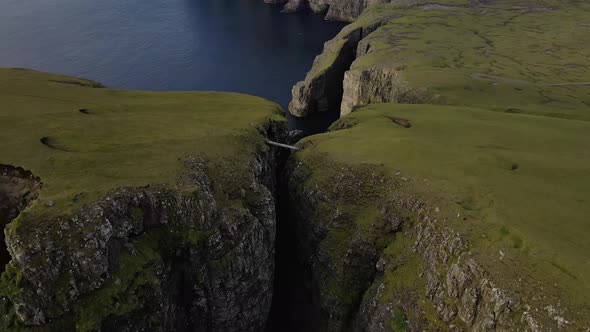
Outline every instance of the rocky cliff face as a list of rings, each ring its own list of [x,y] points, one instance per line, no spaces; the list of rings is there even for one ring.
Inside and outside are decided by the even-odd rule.
[[[375,67],[360,69],[352,69],[345,72],[343,82],[343,92],[340,107],[340,116],[344,116],[352,112],[355,108],[374,103],[395,103],[414,104],[423,103],[428,101],[427,92],[410,87],[404,80],[397,69],[385,66],[386,67]]]
[[[264,326],[271,302],[274,265],[275,204],[273,196],[276,156],[272,149],[258,154],[251,164],[250,182],[237,199],[243,201],[243,206],[227,205],[219,201],[203,161],[189,158],[186,162],[186,179],[174,187],[156,185],[142,188],[123,188],[72,215],[53,218],[34,228],[14,223],[7,228],[7,246],[13,258],[3,281],[3,288],[11,288],[10,304],[19,322],[29,325],[67,326],[74,323],[79,330],[215,330],[258,331]]]
[[[301,118],[315,112],[325,112],[341,108],[344,85],[344,75],[349,69],[356,56],[358,43],[379,26],[380,19],[375,19],[362,26],[352,24],[344,28],[337,37],[325,43],[323,53],[318,55],[314,61],[312,68],[307,74],[304,80],[297,83],[292,90],[292,99],[288,108],[290,113]],[[349,86],[347,91],[351,89]]]
[[[339,106],[341,100],[343,83],[342,77],[354,58],[355,49],[363,31],[360,30],[353,30],[347,32],[346,36],[341,39],[329,41],[325,45],[325,49],[330,49],[330,57],[320,55],[315,59],[313,71],[308,73],[305,81],[298,82],[292,89],[292,93],[293,97],[289,105],[289,109],[290,113],[296,116],[301,117],[317,112],[326,112]]]
[[[384,39],[375,38],[372,34],[381,26],[387,24],[394,18],[396,12],[392,10],[386,11],[375,9],[369,11],[359,20],[352,23],[344,29],[333,39],[325,44],[323,52],[316,58],[312,67],[303,81],[298,82],[293,89],[289,111],[296,116],[305,116],[314,112],[318,112],[340,110],[340,115],[345,115],[351,112],[354,108],[373,103],[395,102],[406,103],[416,103],[428,101],[429,97],[426,91],[408,84],[401,73],[404,63],[394,64],[389,63],[391,59],[378,59],[370,65],[362,65],[355,67],[356,59],[361,58],[383,47]],[[360,9],[355,18],[370,4],[386,3],[390,1],[343,3],[334,3],[330,8],[337,12],[341,6]],[[422,6],[420,0],[401,4],[395,4],[395,8],[418,8]],[[397,39],[386,39],[386,43],[396,43]],[[338,16],[347,14],[332,14]]]
[[[500,31],[504,26],[517,24],[509,18],[531,17],[539,13],[556,10],[562,6],[567,6],[567,2],[555,1],[554,7],[544,7],[532,2],[523,1],[520,6],[501,7],[502,1],[487,2],[473,1],[470,5],[453,3],[433,5],[422,1],[412,1],[371,6],[357,19],[332,40],[327,43],[303,81],[297,83],[292,92],[292,99],[289,109],[293,115],[302,116],[315,112],[339,110],[341,115],[346,115],[356,108],[375,103],[400,103],[407,104],[424,103],[461,105],[465,103],[486,107],[493,102],[486,97],[498,92],[513,95],[512,91],[502,92],[502,84],[520,84],[519,91],[527,90],[534,94],[534,86],[551,87],[552,92],[560,95],[549,99],[565,101],[563,105],[552,105],[559,107],[561,112],[568,108],[576,108],[576,100],[566,93],[567,88],[581,88],[586,84],[562,63],[555,63],[547,56],[543,55],[543,65],[536,67],[525,61],[532,54],[525,54],[524,48],[512,47],[525,43],[546,44],[541,34],[522,41],[508,30]],[[528,74],[554,66],[564,69],[562,80],[568,78],[572,82],[558,85],[536,81],[534,74]],[[482,22],[482,31],[462,31],[457,24],[445,25],[443,20],[467,14],[474,23]],[[551,107],[531,108],[523,104],[518,106],[518,112],[552,115]],[[520,72],[497,72],[497,75],[481,74],[485,72],[496,72],[494,61],[501,61],[506,68],[520,67]],[[508,42],[493,39],[501,34],[515,42],[510,47],[500,48],[495,45]],[[463,33],[465,37],[462,44],[450,49],[448,45],[455,42],[456,33]],[[421,20],[422,28],[407,23],[413,18]],[[504,79],[504,75],[522,75],[521,79],[516,80]],[[464,90],[447,87],[458,82],[465,86]],[[477,91],[467,92],[472,86],[478,86]],[[586,118],[578,113],[567,116]],[[542,98],[537,98],[534,103],[543,104]],[[483,81],[492,85],[481,87]],[[518,58],[515,65],[509,61]],[[575,46],[568,43],[567,50]],[[556,22],[555,33],[560,29]],[[326,89],[327,84],[335,89]],[[488,59],[481,63],[478,59]],[[513,99],[507,96],[506,101]]]
[[[430,209],[417,199],[373,190],[384,184],[394,193],[400,184],[380,171],[378,167],[361,168],[339,165],[344,174],[328,176],[331,182],[317,179],[325,175],[323,170],[310,169],[308,163],[292,160],[289,170],[290,208],[297,216],[296,233],[299,240],[297,250],[306,272],[307,287],[319,317],[315,317],[317,330],[326,331],[354,330],[361,331],[387,331],[393,320],[412,330],[435,329],[442,324],[450,324],[456,319],[455,325],[472,330],[508,330],[520,327],[519,317],[510,316],[518,307],[516,301],[492,284],[478,265],[466,255],[466,245],[456,234],[439,226],[437,220],[429,216]],[[392,291],[384,276],[406,265],[417,256],[423,265],[421,272],[413,277],[424,281],[426,289],[415,289],[393,299],[386,294]],[[380,208],[376,214],[367,216],[354,210],[365,208],[363,203],[346,208],[342,202],[350,194],[361,199],[371,197]],[[399,237],[407,237],[415,246],[397,252],[391,257],[382,251]],[[417,302],[422,298],[429,300],[436,309],[436,316],[427,317],[417,307]],[[413,218],[422,218],[416,223]]]
[[[388,3],[392,0],[265,0],[266,3],[279,4],[285,4],[284,8],[285,12],[294,12],[306,9],[309,9],[317,13],[325,14],[327,20],[344,21],[350,22],[353,21],[369,6],[380,3]]]
[[[373,195],[357,184],[364,181],[380,181],[382,177],[369,175],[363,172],[358,172],[343,166],[343,174],[331,176],[329,181],[319,183],[314,181],[317,176],[321,176],[323,170],[312,169],[298,158],[292,158],[287,168],[287,186],[289,194],[286,199],[294,221],[294,230],[297,240],[296,253],[303,270],[304,291],[308,291],[310,302],[306,307],[293,308],[300,320],[314,322],[305,329],[321,331],[336,331],[349,330],[353,327],[357,308],[364,292],[371,284],[376,272],[375,265],[382,246],[372,233],[368,235],[356,229],[354,214],[349,211],[359,207],[353,203],[346,207],[341,200],[344,196]],[[378,227],[387,236],[396,230],[396,224],[380,223]],[[333,186],[321,187],[332,181],[336,181]]]

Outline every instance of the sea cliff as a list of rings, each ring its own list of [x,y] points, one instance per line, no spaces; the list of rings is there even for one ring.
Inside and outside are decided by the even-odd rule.
[[[36,329],[94,331],[130,331],[213,330],[258,331],[264,327],[272,303],[276,215],[274,198],[278,152],[264,143],[265,139],[282,140],[287,136],[286,123],[276,104],[255,97],[226,93],[157,93],[109,90],[86,80],[25,70],[1,69],[0,73],[3,108],[0,186],[3,201],[2,220],[5,226],[6,245],[12,259],[4,266],[0,286],[3,313],[0,322],[3,330]]]
[[[305,79],[295,85],[289,111],[297,117],[320,112],[340,112],[341,118],[325,133],[305,138],[300,144],[304,148],[291,159],[288,167],[291,209],[298,212],[298,252],[313,302],[321,314],[322,330],[391,330],[512,331],[585,330],[589,325],[588,264],[582,253],[589,250],[582,234],[588,234],[586,191],[575,183],[587,182],[590,163],[582,149],[588,144],[589,67],[588,26],[584,21],[590,9],[583,1],[449,1],[433,3],[415,1],[372,5],[324,47]]]

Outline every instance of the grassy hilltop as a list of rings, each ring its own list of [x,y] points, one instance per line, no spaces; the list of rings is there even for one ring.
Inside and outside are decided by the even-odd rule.
[[[51,210],[40,207],[41,211],[63,211],[92,200],[112,189],[124,186],[138,186],[154,183],[175,183],[178,179],[183,159],[190,155],[196,155],[215,163],[241,167],[240,158],[249,155],[258,144],[263,144],[258,131],[269,119],[281,120],[279,106],[262,98],[232,93],[206,92],[151,92],[116,90],[95,87],[96,83],[70,77],[17,69],[0,69],[0,97],[2,104],[0,111],[0,164],[16,165],[31,171],[42,179],[43,185],[37,205],[42,206],[46,200],[53,200],[55,205]],[[71,198],[81,193],[83,198],[73,202]]]

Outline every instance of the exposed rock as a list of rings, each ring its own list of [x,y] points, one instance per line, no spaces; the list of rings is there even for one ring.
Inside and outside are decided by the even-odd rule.
[[[284,9],[285,12],[294,12],[306,9],[309,9],[316,13],[325,13],[327,21],[328,20],[351,22],[353,21],[368,7],[375,4],[392,2],[392,0],[264,0],[268,3],[286,3]]]
[[[270,308],[273,281],[275,224],[274,179],[277,152],[271,148],[259,152],[251,164],[250,183],[246,189],[243,208],[219,202],[203,161],[190,157],[185,163],[186,175],[177,187],[154,185],[138,188],[121,188],[70,216],[64,215],[52,218],[33,228],[19,223],[10,225],[6,231],[8,248],[13,258],[3,284],[14,289],[10,302],[19,321],[27,325],[60,326],[76,326],[85,330],[149,331],[194,330],[259,331],[263,328]]]
[[[292,190],[290,199],[299,222],[298,236],[304,243],[299,255],[309,270],[309,287],[316,296],[314,306],[324,319],[319,325],[324,330],[355,329],[365,331],[387,330],[396,322],[412,330],[489,331],[539,331],[561,329],[586,329],[587,306],[582,303],[561,312],[556,304],[547,307],[548,301],[567,297],[566,293],[552,289],[554,299],[535,299],[531,294],[538,288],[532,285],[526,290],[497,275],[493,267],[506,268],[507,260],[529,264],[533,259],[515,260],[520,246],[487,248],[471,243],[478,252],[471,253],[469,240],[475,242],[490,235],[476,226],[454,223],[445,218],[464,220],[477,209],[461,204],[465,210],[450,212],[452,204],[442,205],[433,198],[432,206],[425,206],[418,198],[404,199],[402,195],[378,195],[369,201],[381,211],[380,215],[354,220],[354,213],[346,209],[367,208],[353,205],[363,200],[363,188],[376,189],[369,181],[347,182],[346,178],[356,175],[353,165],[370,158],[376,164],[382,162],[392,169],[401,185],[428,186],[434,180],[430,172],[416,184],[412,170],[425,173],[416,162],[413,148],[426,136],[413,137],[381,131],[373,136],[384,117],[411,131],[421,125],[417,122],[390,116],[403,109],[435,115],[440,104],[464,106],[472,104],[498,112],[499,95],[506,96],[506,104],[527,100],[522,91],[530,91],[531,114],[586,120],[586,101],[582,107],[574,106],[574,98],[584,99],[583,92],[567,95],[555,84],[553,92],[561,98],[546,97],[536,88],[550,85],[541,73],[544,69],[557,67],[574,82],[578,79],[570,62],[566,65],[544,56],[555,54],[550,42],[542,37],[549,33],[564,41],[560,52],[577,48],[560,31],[571,31],[560,23],[567,21],[582,25],[582,15],[574,15],[567,2],[552,2],[565,16],[553,22],[551,15],[525,16],[538,11],[527,7],[537,3],[523,1],[521,7],[499,1],[473,1],[465,5],[434,3],[418,6],[420,1],[410,1],[412,8],[406,12],[393,5],[376,7],[343,30],[341,34],[328,43],[304,81],[294,88],[290,111],[299,116],[338,108],[344,116],[360,106],[381,103],[393,105],[371,105],[341,120],[332,127],[333,132],[306,140],[302,143],[309,151],[292,163],[289,178]],[[360,223],[377,229],[392,238],[401,235],[415,244],[386,254],[377,249],[374,253],[366,248],[376,243],[359,241]],[[526,80],[488,76],[490,83],[480,84],[481,74],[473,76],[472,71],[478,67],[486,68],[480,72],[509,72]],[[356,259],[374,280],[369,282],[353,272],[344,277],[344,266]],[[344,3],[333,1],[327,12],[342,17],[364,3],[359,1],[340,13],[336,10]],[[521,46],[529,44],[544,48],[539,52],[544,64],[528,61],[536,55]],[[325,86],[341,89],[336,79],[341,75],[343,81],[341,103]],[[522,38],[518,32],[523,26],[534,27],[535,37]],[[380,21],[373,16],[387,8],[392,16]],[[342,74],[342,59],[352,59],[348,69]],[[552,30],[535,24],[541,21],[551,22]],[[331,154],[344,165],[322,159]],[[349,144],[362,152],[362,157],[348,150]],[[370,137],[387,148],[373,148]],[[407,155],[396,155],[407,146],[411,147]],[[394,280],[404,268],[410,269],[400,273],[404,283]],[[326,168],[342,174],[327,176]],[[348,185],[349,193],[341,194],[340,188]],[[354,56],[342,55],[356,48]],[[583,40],[585,24],[577,40]],[[541,284],[544,278],[529,277]],[[358,293],[365,293],[359,306]],[[452,148],[445,145],[436,152]],[[390,133],[393,139],[381,140]],[[433,195],[448,195],[444,190]],[[365,20],[376,29],[368,29]],[[546,99],[537,102],[537,94]],[[541,270],[535,267],[523,273]],[[407,130],[392,125],[399,132]],[[428,164],[441,161],[435,157]],[[392,15],[403,18],[397,22]],[[315,150],[325,154],[317,157]]]
[[[497,288],[489,279],[481,267],[471,258],[466,258],[465,250],[466,246],[460,238],[450,230],[438,227],[435,220],[425,217],[417,227],[417,234],[416,249],[421,253],[425,263],[426,291],[426,297],[431,300],[438,313],[441,320],[448,323],[457,317],[470,329],[476,330],[513,329],[519,326],[519,321],[513,319],[512,313],[520,309],[520,305],[517,299],[509,294],[504,290]],[[440,268],[451,263],[443,275],[440,275]],[[457,257],[456,261],[453,257]]]
[[[289,105],[289,112],[294,115],[299,117],[303,117],[316,112],[320,112],[335,111],[339,110],[342,99],[344,74],[350,67],[356,56],[356,51],[357,45],[362,38],[373,31],[378,27],[379,23],[374,24],[368,24],[361,27],[350,25],[344,28],[337,37],[329,41],[325,44],[322,54],[318,55],[314,61],[312,68],[308,73],[303,81],[298,82],[292,89],[292,99]]]
[[[367,292],[365,298],[370,300],[364,300],[359,309],[358,318],[356,330],[372,332],[381,332],[390,331],[390,328],[387,323],[392,320],[395,314],[394,311],[394,304],[389,301],[383,301],[383,297],[385,290],[385,283],[379,283],[377,287],[371,287]]]
[[[309,9],[316,13],[322,13],[326,12],[329,6],[330,2],[329,0],[288,0],[284,8],[285,12],[294,12],[299,11],[305,9]]]
[[[6,264],[10,261],[10,256],[4,243],[4,227],[10,222],[34,200],[37,199],[39,190],[42,186],[41,179],[33,175],[32,172],[22,169],[24,168],[0,164],[0,226],[3,230],[0,234],[0,272],[4,271]]]
[[[362,174],[344,172],[344,177],[339,180],[332,179],[341,184],[328,189],[307,185],[310,174],[306,166],[299,164],[294,160],[290,160],[288,167],[288,200],[290,211],[297,222],[295,226],[298,239],[297,255],[302,261],[306,274],[305,279],[309,293],[313,294],[311,308],[299,308],[314,311],[318,316],[314,317],[314,328],[320,330],[337,331],[349,328],[353,325],[353,319],[365,289],[369,287],[376,272],[379,246],[374,243],[374,239],[368,238],[359,233],[354,233],[355,221],[348,213],[344,213],[330,203],[342,195],[347,195],[349,190],[356,196],[353,186],[349,186],[350,181],[364,182],[371,176],[369,172]],[[334,242],[330,234],[334,229],[344,233],[353,232],[349,237],[345,237],[341,243]],[[373,181],[378,181],[376,176]]]
[[[292,90],[292,94],[293,98],[289,104],[289,110],[291,114],[299,117],[303,117],[316,112],[325,112],[331,110],[338,109],[342,94],[342,77],[354,59],[356,45],[360,39],[361,35],[361,30],[353,30],[348,33],[341,39],[337,39],[327,42],[324,47],[324,53],[316,58],[314,62],[314,69],[308,73],[305,80],[297,83]]]
[[[374,188],[369,181],[363,180],[359,182],[360,187],[351,186],[347,180],[331,180],[332,185],[317,185],[311,179],[326,171],[315,168],[313,172],[302,161],[291,161],[289,168],[289,202],[297,220],[297,235],[301,243],[298,254],[307,270],[308,287],[315,296],[313,306],[321,315],[316,327],[321,330],[353,329],[359,331],[389,331],[392,320],[403,324],[412,330],[432,330],[446,325],[450,331],[492,331],[535,330],[536,320],[530,313],[530,306],[523,303],[519,295],[496,285],[468,251],[469,245],[456,233],[428,214],[437,210],[427,206],[418,198],[397,195],[377,198],[382,204],[380,219],[373,221],[381,234],[390,234],[391,238],[400,231],[415,241],[411,251],[421,260],[421,274],[414,277],[425,281],[423,289],[404,290],[395,297],[387,296],[389,281],[383,279],[384,274],[404,264],[408,257],[392,262],[385,256],[379,257],[379,246],[357,231],[347,237],[340,236],[354,221],[351,216],[337,209],[326,207],[341,204],[348,196],[340,197],[341,187],[346,186],[354,197],[362,197],[361,187]],[[545,309],[560,328],[570,324],[553,306]],[[418,303],[420,298],[426,299],[436,312],[436,317],[425,317]],[[342,166],[341,170],[346,176],[363,177],[353,168]],[[405,227],[407,215],[413,215],[412,227]],[[405,312],[411,312],[413,317],[404,317]],[[358,294],[364,294],[358,305]]]
[[[382,66],[362,69],[354,69],[346,72],[344,76],[343,92],[340,115],[344,116],[348,114],[358,107],[373,103],[421,103],[425,101],[424,93],[411,87],[405,82],[397,69],[390,67],[380,67]]]
[[[287,13],[291,13],[299,11],[305,9],[307,4],[306,0],[291,0],[286,3],[284,7],[283,12]]]
[[[0,223],[3,227],[14,218],[33,200],[37,198],[38,192],[42,185],[40,178],[36,177],[33,173],[22,168],[13,166],[0,164]]]

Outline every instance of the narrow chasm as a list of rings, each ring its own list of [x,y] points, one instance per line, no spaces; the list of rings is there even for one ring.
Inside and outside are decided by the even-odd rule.
[[[2,230],[26,208],[30,202],[36,199],[42,184],[40,178],[33,175],[33,173],[20,167],[0,164],[0,224]],[[0,272],[4,271],[6,264],[10,261],[11,257],[7,249],[3,230],[0,234],[1,241],[0,250]]]
[[[292,191],[298,189],[289,187],[288,153],[280,157],[277,167],[276,216],[277,227],[275,245],[275,269],[273,298],[265,332],[321,331],[326,329],[324,315],[319,304],[319,295],[314,284],[311,268],[302,253],[307,251],[302,242],[303,231],[299,225],[301,216],[292,205]],[[293,100],[289,106],[290,110],[308,120],[321,124],[321,128],[316,127],[312,132],[303,132],[307,134],[325,132],[329,126],[339,118],[343,94],[344,76],[356,58],[356,49],[362,37],[376,29],[372,26],[369,30],[357,29],[347,35],[345,44],[338,52],[335,60],[328,70],[319,77],[307,78],[295,86]]]
[[[277,174],[277,190],[276,195],[277,227],[275,246],[275,270],[273,299],[265,332],[317,331],[321,329],[317,324],[320,320],[319,307],[316,303],[310,285],[310,274],[308,268],[299,255],[300,240],[298,235],[297,218],[298,214],[293,212],[291,207],[286,165],[288,158],[281,158]]]

